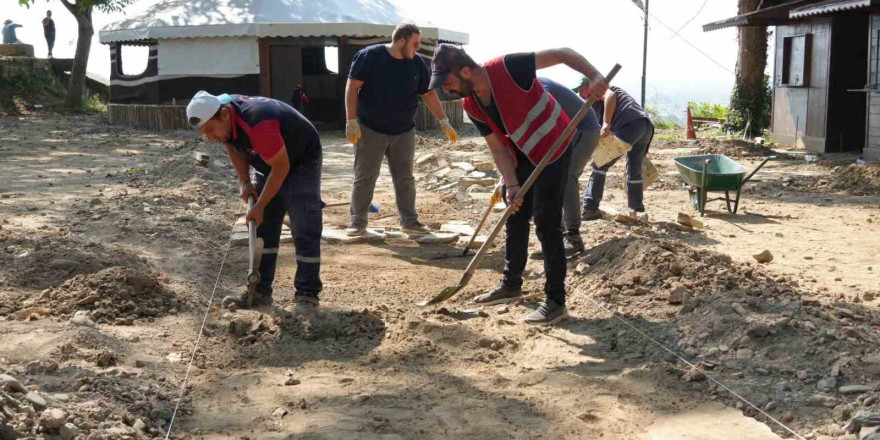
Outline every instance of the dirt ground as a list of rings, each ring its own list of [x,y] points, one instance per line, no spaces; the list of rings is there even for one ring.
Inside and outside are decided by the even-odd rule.
[[[202,142],[191,132],[157,134],[110,126],[101,117],[45,114],[0,119],[0,320],[0,438],[164,439],[209,298],[215,298],[171,437],[182,439],[411,439],[416,438],[533,439],[772,439],[796,437],[660,347],[669,348],[807,439],[858,439],[872,430],[859,411],[880,412],[880,302],[875,270],[880,270],[880,189],[876,164],[855,165],[855,155],[826,155],[809,165],[798,151],[781,151],[744,187],[738,215],[725,212],[722,202],[710,202],[704,229],[684,232],[658,224],[627,224],[602,219],[581,226],[588,251],[570,262],[570,319],[553,328],[534,328],[520,322],[537,304],[543,284],[543,263],[530,260],[525,284],[530,296],[523,303],[477,309],[469,299],[499,282],[504,248],[498,244],[466,289],[446,304],[422,309],[415,304],[458,282],[468,258],[433,259],[459,248],[423,244],[391,234],[382,241],[357,244],[324,243],[322,309],[317,315],[293,315],[293,245],[282,245],[273,310],[231,312],[219,309],[219,298],[245,289],[246,247],[227,247],[234,222],[242,213],[232,169],[220,146]],[[466,129],[466,138],[451,146],[431,132],[419,139],[418,205],[423,221],[435,228],[456,219],[476,226],[492,187],[462,186],[460,162],[479,164],[490,160],[483,142]],[[675,156],[723,153],[751,168],[768,149],[717,140],[669,141],[658,138],[649,153],[662,177],[644,194],[650,220],[675,219],[679,211],[697,217],[672,161]],[[347,227],[352,150],[340,133],[323,133],[325,228]],[[378,186],[369,227],[381,231],[398,226],[391,182],[386,168]],[[604,207],[626,208],[620,165],[611,170]],[[752,256],[768,249],[773,262],[758,264]],[[194,150],[212,156],[206,167],[193,160]]]

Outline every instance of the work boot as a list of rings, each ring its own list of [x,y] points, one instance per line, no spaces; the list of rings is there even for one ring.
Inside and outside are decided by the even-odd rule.
[[[429,227],[419,222],[413,223],[402,227],[402,232],[409,234],[428,234],[432,232]]]
[[[501,304],[512,302],[522,297],[522,289],[509,288],[501,285],[488,293],[480,295],[474,298],[473,302],[477,305],[486,306]]]
[[[273,299],[271,295],[267,295],[262,289],[257,288],[254,293],[252,304],[252,308],[258,308],[271,307],[273,304]],[[221,305],[224,309],[229,307],[230,304],[235,303],[238,308],[247,308],[247,291],[246,291],[238,295],[232,295],[224,297],[221,303]]]
[[[309,308],[314,309],[319,307],[319,299],[317,293],[309,292],[297,291],[295,294],[295,307],[300,308]]]
[[[584,252],[585,248],[582,238],[578,230],[567,230],[564,235],[565,254],[566,258],[570,258],[583,252]]]
[[[557,304],[555,301],[548,299],[541,303],[538,309],[528,315],[525,319],[525,323],[535,325],[553,325],[568,317],[567,310],[565,306]]]
[[[591,221],[601,219],[603,218],[601,211],[598,209],[592,209],[584,208],[581,216],[582,220],[587,221]]]
[[[360,236],[364,234],[366,230],[366,227],[364,226],[351,225],[345,230],[346,236],[353,237]]]

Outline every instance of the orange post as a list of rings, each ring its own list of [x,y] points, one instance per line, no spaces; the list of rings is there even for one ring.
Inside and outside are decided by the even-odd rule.
[[[696,135],[694,129],[692,117],[691,112],[689,106],[687,109],[687,126],[686,131],[687,129],[686,138],[689,139],[696,139]]]

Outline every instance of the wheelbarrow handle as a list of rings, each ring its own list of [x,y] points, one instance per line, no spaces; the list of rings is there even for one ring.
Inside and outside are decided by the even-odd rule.
[[[740,184],[740,187],[750,180],[769,160],[778,158],[775,155],[773,156],[768,156],[763,158],[762,162],[758,165],[756,167],[750,174],[744,178]]]

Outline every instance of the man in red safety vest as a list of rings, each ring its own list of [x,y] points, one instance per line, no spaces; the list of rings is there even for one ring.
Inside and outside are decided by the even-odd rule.
[[[536,78],[538,69],[564,64],[592,79],[591,93],[600,97],[608,87],[604,78],[583,56],[567,48],[512,54],[496,58],[481,66],[474,62],[461,48],[447,44],[441,44],[435,49],[430,87],[463,97],[463,108],[485,138],[497,167],[503,178],[507,204],[515,204],[516,211],[506,222],[506,263],[501,284],[491,292],[475,297],[474,302],[483,306],[516,301],[522,296],[522,276],[527,262],[530,220],[534,216],[536,231],[542,247],[546,277],[545,290],[546,299],[537,310],[526,317],[525,323],[551,325],[567,317],[565,284],[566,262],[561,226],[563,198],[570,158],[568,138],[526,195],[518,194],[521,186],[571,121],[561,107]]]

